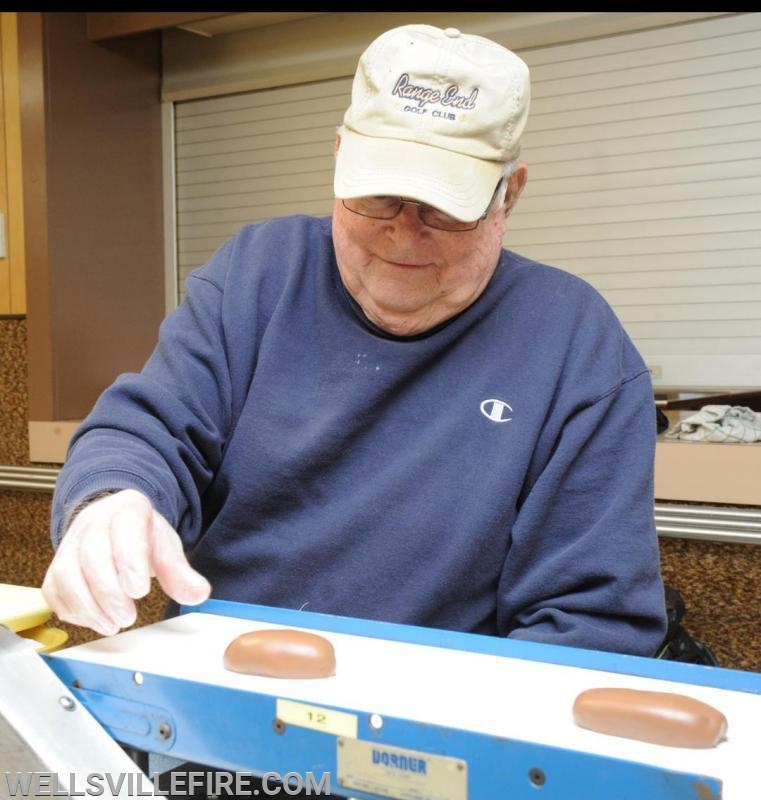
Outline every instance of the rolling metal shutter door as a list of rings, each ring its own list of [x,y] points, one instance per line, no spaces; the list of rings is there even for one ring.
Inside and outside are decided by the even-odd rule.
[[[296,213],[326,215],[331,213],[333,196],[332,184],[334,140],[350,95],[351,79],[340,79],[318,83],[279,88],[175,104],[175,153],[177,228],[177,254],[180,288],[188,273],[202,264],[222,242],[229,238],[244,224]]]

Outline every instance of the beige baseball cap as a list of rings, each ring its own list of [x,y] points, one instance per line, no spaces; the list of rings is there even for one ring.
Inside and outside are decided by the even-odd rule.
[[[361,55],[353,82],[351,104],[344,116],[334,178],[335,197],[343,199],[370,195],[397,195],[412,198],[435,207],[462,221],[477,220],[486,210],[506,164],[518,156],[521,136],[528,117],[530,97],[529,71],[525,62],[511,51],[484,37],[462,33],[457,29],[415,24],[398,27],[379,35]]]

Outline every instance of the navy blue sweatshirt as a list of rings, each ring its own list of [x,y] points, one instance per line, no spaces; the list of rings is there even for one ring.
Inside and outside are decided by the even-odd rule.
[[[216,598],[638,654],[652,654],[665,632],[664,599],[653,513],[654,403],[648,370],[611,309],[597,291],[576,276],[505,251],[487,288],[473,304],[444,325],[417,337],[395,337],[373,327],[347,293],[337,271],[329,220],[297,216],[245,227],[187,280],[185,301],[163,321],[157,347],[140,374],[124,374],[102,395],[73,438],[54,496],[53,539],[59,541],[65,508],[102,489],[140,489],[180,533],[193,566],[210,580]]]

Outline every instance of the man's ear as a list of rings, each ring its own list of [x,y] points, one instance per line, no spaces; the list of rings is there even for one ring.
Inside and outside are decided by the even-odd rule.
[[[520,162],[510,176],[504,204],[504,212],[506,217],[511,212],[526,185],[528,176],[528,169],[525,163]]]

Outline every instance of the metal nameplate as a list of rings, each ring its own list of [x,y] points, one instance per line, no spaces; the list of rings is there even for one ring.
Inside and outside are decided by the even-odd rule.
[[[339,786],[360,790],[396,800],[467,800],[467,763],[460,759],[397,747],[388,746],[357,739],[337,738],[337,769]]]

